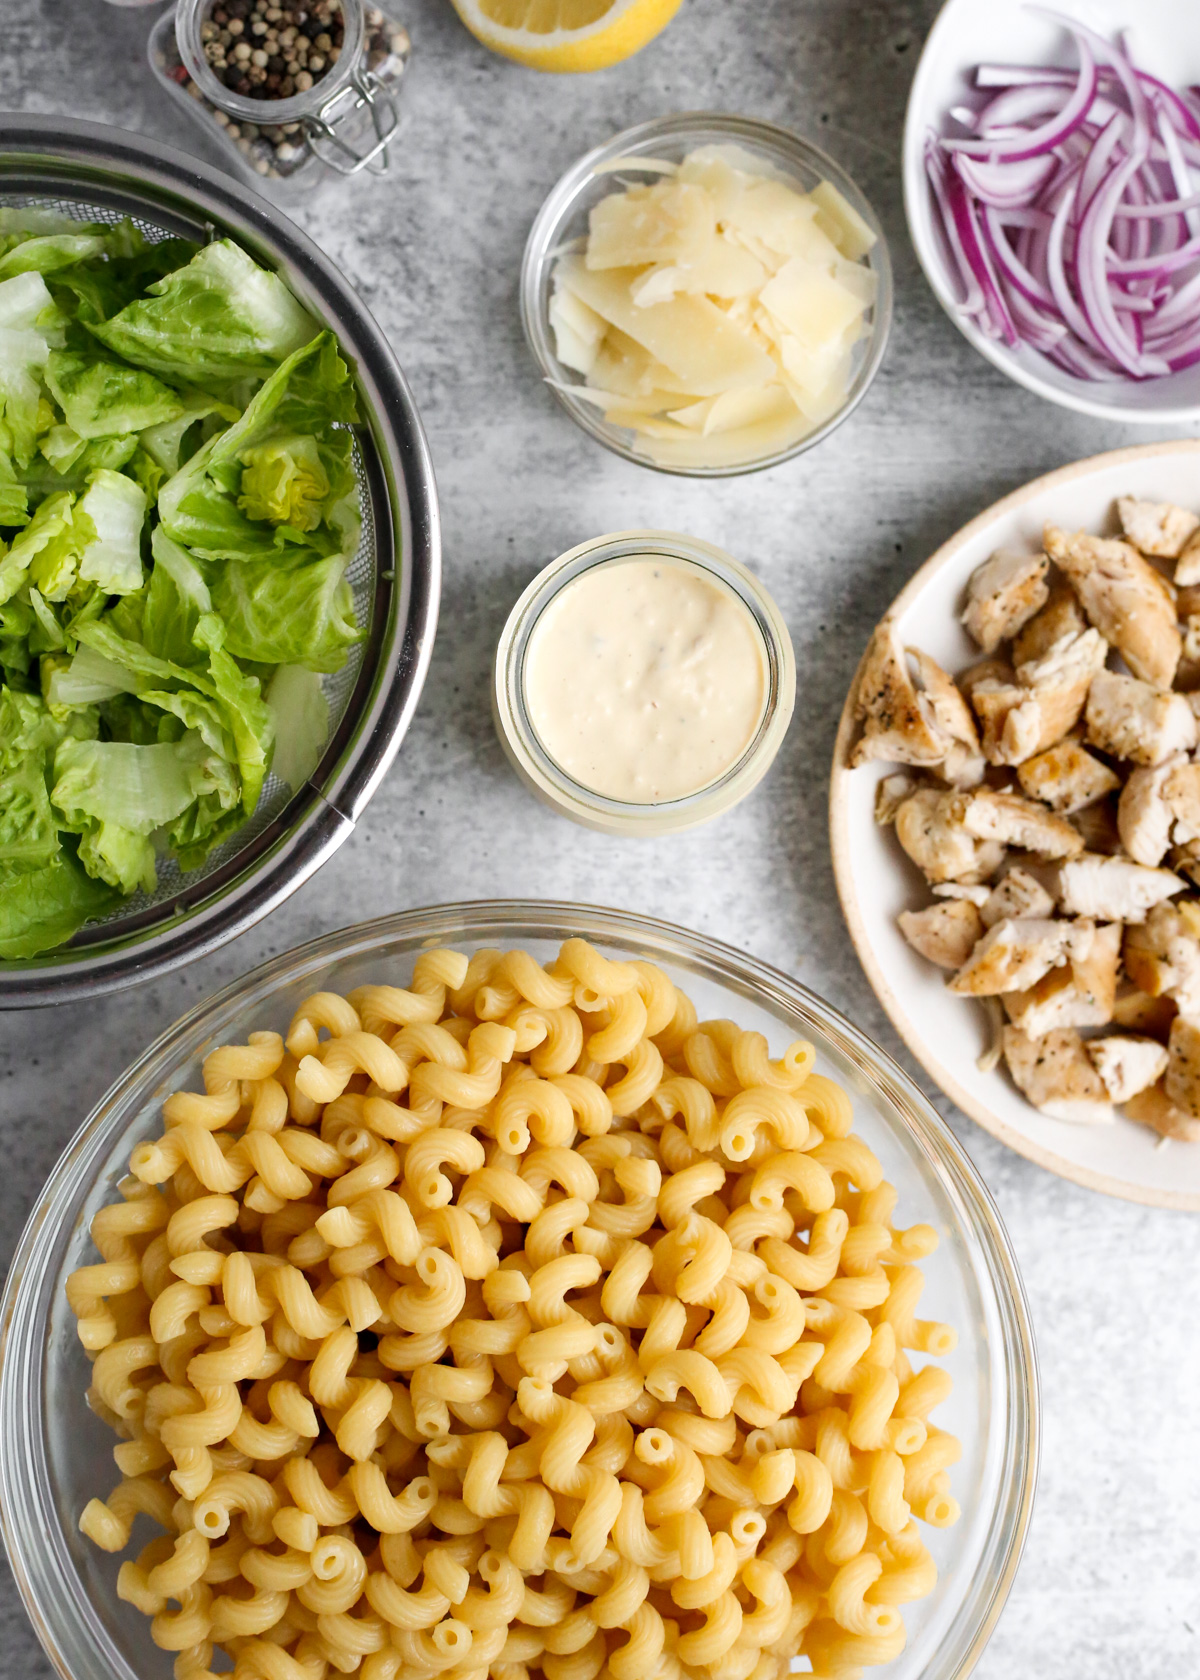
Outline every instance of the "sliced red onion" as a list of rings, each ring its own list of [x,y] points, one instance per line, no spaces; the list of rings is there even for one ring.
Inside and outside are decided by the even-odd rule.
[[[1152,379],[1200,361],[1200,88],[1178,91],[1135,65],[1125,41],[1109,42],[1085,24],[1036,6],[1071,34],[1079,67],[987,64],[974,71],[973,84],[984,97],[977,105],[959,105],[949,114],[964,137],[928,138],[926,165],[952,270],[959,284],[962,310],[986,335],[1038,352],[1075,377],[1088,380]]]

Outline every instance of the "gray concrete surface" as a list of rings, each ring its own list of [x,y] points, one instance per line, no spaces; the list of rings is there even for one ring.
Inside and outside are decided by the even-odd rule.
[[[392,909],[495,895],[555,897],[621,905],[697,927],[798,974],[906,1060],[856,965],[835,899],[826,841],[827,767],[842,697],[873,622],[917,564],[968,517],[1035,474],[1144,435],[1054,410],[1006,382],[972,352],[935,305],[906,242],[897,167],[904,101],[935,0],[687,0],[671,30],[630,64],[590,78],[544,78],[491,57],[464,33],[446,0],[398,0],[417,45],[398,166],[388,184],[362,183],[298,214],[357,286],[396,345],[425,419],[439,476],[445,527],[445,594],[432,672],[404,751],[353,839],[321,874],[256,931],[179,974],[89,1006],[0,1018],[0,1243],[6,1257],[51,1162],[96,1099],[136,1053],[188,1006],[266,957],[321,932]],[[899,276],[893,341],[878,382],[853,420],[812,454],[768,474],[707,486],[658,476],[612,458],[578,433],[541,387],[520,335],[514,295],[522,242],[541,199],[567,162],[620,127],[668,110],[710,107],[769,117],[816,139],[854,173],[884,218]],[[1046,1413],[1041,1490],[1021,1574],[978,1674],[981,1680],[1177,1680],[1200,1673],[1200,1337],[1200,1234],[1195,1219],[1109,1201],[1042,1173],[951,1112],[950,1118],[999,1200],[1027,1280],[1039,1337]],[[491,650],[513,598],[537,567],[583,537],[630,525],[681,528],[728,547],[759,571],[785,611],[797,649],[800,689],[795,722],[773,774],[742,808],[690,836],[637,843],[587,834],[540,808],[516,781],[494,740],[486,697]],[[144,65],[145,38],[161,7],[122,11],[99,0],[1,0],[0,106],[116,122],[189,149],[200,136],[155,87]],[[0,1581],[0,1680],[41,1680],[48,1669],[6,1573]]]

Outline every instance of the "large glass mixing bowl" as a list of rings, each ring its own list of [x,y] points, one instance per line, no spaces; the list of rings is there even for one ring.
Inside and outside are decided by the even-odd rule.
[[[961,1436],[964,1453],[951,1478],[963,1514],[956,1527],[927,1533],[940,1575],[932,1596],[904,1609],[910,1637],[904,1654],[885,1671],[891,1680],[961,1680],[974,1665],[1001,1611],[1017,1566],[1031,1510],[1036,1475],[1038,1402],[1033,1342],[1024,1294],[1006,1232],[980,1176],[947,1126],[898,1066],[837,1012],[794,980],[722,944],[666,924],[614,911],[559,903],[491,902],[429,908],[396,915],[327,935],[258,968],[182,1018],[123,1075],[82,1126],[45,1186],[18,1247],[4,1297],[0,1359],[0,1522],[14,1575],[44,1648],[66,1680],[170,1680],[171,1655],[154,1647],[146,1618],[115,1595],[119,1559],[99,1551],[78,1532],[77,1518],[87,1500],[112,1485],[112,1434],[84,1403],[90,1372],[63,1291],[67,1273],[92,1257],[88,1226],[97,1208],[114,1199],[132,1146],[159,1127],[163,1096],[182,1085],[198,1086],[202,1057],[215,1046],[287,1022],[298,1002],[318,988],[346,992],[367,981],[405,984],[417,954],[433,945],[524,947],[545,961],[567,935],[582,935],[605,952],[653,960],[689,991],[703,1018],[726,1016],[767,1035],[774,1053],[798,1034],[816,1044],[818,1068],[840,1081],[854,1098],[856,1132],[876,1151],[898,1191],[901,1219],[935,1225],[942,1244],[927,1263],[922,1312],[957,1326],[960,1344],[946,1362],[956,1385],[937,1422]]]

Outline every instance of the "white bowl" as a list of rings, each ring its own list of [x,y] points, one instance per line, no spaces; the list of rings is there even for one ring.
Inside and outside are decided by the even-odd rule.
[[[1022,0],[947,0],[929,35],[920,58],[908,102],[903,145],[903,185],[909,232],[919,261],[939,302],[969,342],[1008,377],[1051,402],[1098,417],[1147,424],[1169,424],[1200,420],[1200,365],[1154,381],[1098,384],[1073,377],[1025,345],[1015,350],[989,337],[958,310],[959,291],[944,252],[924,163],[924,142],[929,129],[945,134],[948,110],[972,93],[971,75],[979,64],[991,62],[1035,65],[1076,63],[1073,46],[1063,28]],[[1195,0],[1054,0],[1054,8],[1112,39],[1117,30],[1127,30],[1136,63],[1176,87],[1200,82],[1200,37]]]
[[[855,731],[851,705],[857,675],[838,732],[831,783],[831,842],[836,882],[853,943],[878,999],[912,1053],[946,1095],[989,1132],[1042,1167],[1087,1187],[1142,1203],[1200,1211],[1200,1144],[1164,1143],[1150,1130],[1119,1117],[1113,1125],[1078,1125],[1046,1118],[1025,1101],[1002,1068],[983,1074],[975,1065],[988,1037],[983,1009],[945,990],[945,975],[908,946],[896,924],[898,912],[930,902],[923,878],[903,853],[892,831],[874,822],[876,784],[896,767],[881,762],[847,768]],[[967,584],[973,569],[1000,546],[1037,550],[1047,518],[1069,529],[1109,529],[1115,497],[1127,494],[1200,508],[1200,440],[1181,440],[1114,451],[1058,470],[1009,495],[971,521],[928,560],[889,609],[904,642],[927,651],[953,674],[978,659],[978,651],[958,620]]]

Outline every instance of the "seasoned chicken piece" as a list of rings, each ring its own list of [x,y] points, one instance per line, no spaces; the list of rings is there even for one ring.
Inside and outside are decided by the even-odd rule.
[[[918,693],[918,705],[931,731],[949,743],[939,769],[943,778],[952,785],[973,786],[983,778],[984,766],[978,734],[970,708],[952,679],[929,655],[917,649],[906,650],[914,668],[913,681]]]
[[[1024,663],[1018,670],[1016,683],[988,676],[971,684],[970,699],[982,726],[983,751],[990,763],[1017,765],[1054,745],[1074,726],[1082,712],[1092,678],[1103,667],[1108,645],[1095,629],[1065,635],[1040,658]]]
[[[991,927],[1003,919],[1043,918],[1052,916],[1055,902],[1049,892],[1027,871],[1014,865],[991,890],[981,908],[981,916],[985,927]]]
[[[1175,1002],[1181,1014],[1193,1019],[1200,1019],[1200,944],[1193,925],[1195,917],[1183,915],[1183,908],[1163,903],[1149,913],[1144,924],[1126,927],[1123,954],[1124,965],[1131,982],[1151,997],[1167,995]]]
[[[1184,889],[1185,883],[1176,875],[1166,869],[1151,869],[1120,857],[1108,857],[1086,852],[1061,864],[1059,872],[1059,904],[1067,914],[1092,917],[1098,920],[1142,923],[1151,908]]]
[[[935,884],[931,890],[935,897],[947,899],[965,900],[979,909],[988,901],[992,889],[985,884],[974,885],[957,882]]]
[[[968,587],[968,602],[961,618],[968,631],[985,652],[990,653],[1002,642],[1013,636],[1045,603],[1049,592],[1045,580],[1049,565],[1043,553],[1032,555],[1001,549],[974,571]]]
[[[1088,694],[1086,710],[1087,737],[1093,746],[1110,755],[1144,765],[1158,764],[1175,752],[1192,750],[1197,740],[1197,717],[1186,697],[1118,673],[1100,671],[1094,676]]]
[[[901,912],[897,919],[899,928],[908,943],[924,957],[944,968],[959,969],[965,961],[984,932],[978,909],[970,902],[959,899],[935,904],[923,910]]]
[[[889,826],[894,823],[898,809],[921,785],[918,780],[902,772],[898,772],[882,778],[877,786],[875,804],[875,821],[880,826]]]
[[[1200,840],[1200,764],[1180,760],[1167,761],[1172,766],[1165,780],[1163,796],[1169,807],[1173,819],[1172,840],[1179,847]]]
[[[1200,1121],[1200,1026],[1179,1014],[1172,1025],[1168,1048],[1168,1067],[1163,1083],[1166,1094],[1175,1105],[1194,1118]]]
[[[1019,765],[1017,771],[1018,781],[1026,794],[1043,802],[1058,814],[1068,815],[1084,809],[1120,786],[1120,780],[1108,766],[1086,750],[1078,740],[1072,738],[1063,741]]]
[[[965,725],[968,736],[967,745],[978,754],[978,744],[970,714],[948,675],[925,655],[916,655],[917,681],[910,669],[910,652],[902,649],[894,623],[886,618],[878,627],[867,652],[857,690],[855,711],[863,726],[863,734],[851,755],[852,767],[876,758],[930,768],[941,764],[960,743],[956,734],[941,721],[944,716],[952,717],[956,726]],[[931,695],[927,690],[931,677],[938,691]]]
[[[1175,568],[1174,579],[1177,586],[1184,587],[1200,584],[1200,531],[1196,531],[1186,542],[1180,554]]]
[[[1110,924],[1096,929],[1085,958],[1071,960],[1068,966],[1050,970],[1033,987],[1007,994],[1001,1000],[1011,1021],[1032,1039],[1061,1028],[1106,1025],[1110,1020],[1116,992],[1122,929],[1118,924]]]
[[[967,831],[954,808],[954,801],[964,796],[931,788],[920,789],[899,807],[895,820],[897,837],[904,850],[931,883],[955,880],[988,880],[1003,860],[1003,847],[983,843]]]
[[[1036,918],[1008,919],[994,925],[978,943],[961,969],[948,983],[948,989],[959,995],[986,997],[1024,989],[1034,985],[1049,970],[1066,962],[1073,952],[1086,956],[1095,932],[1094,924]]]
[[[1079,533],[1071,535],[1049,524],[1045,533],[1045,550],[1074,586],[1090,622],[1120,651],[1134,676],[1165,689],[1172,685],[1182,646],[1171,588],[1155,569],[1129,544]]]
[[[1170,503],[1157,503],[1129,497],[1120,497],[1117,502],[1118,514],[1125,538],[1144,554],[1169,559],[1177,559],[1190,537],[1200,529],[1200,518]]]
[[[1152,1038],[1119,1035],[1089,1039],[1086,1049],[1112,1101],[1121,1105],[1159,1081],[1166,1069],[1168,1058],[1167,1050]]]
[[[1113,1023],[1166,1044],[1171,1025],[1178,1011],[1174,1000],[1165,996],[1152,997],[1140,990],[1128,992],[1116,999],[1113,1009]]]
[[[988,763],[995,765],[1018,765],[1038,751],[1043,736],[1043,718],[1040,703],[1028,689],[1016,683],[990,676],[973,683],[970,692],[971,703],[979,720],[983,753]]]
[[[1150,867],[1156,867],[1162,860],[1168,848],[1173,820],[1173,811],[1165,796],[1165,787],[1174,771],[1186,763],[1181,752],[1154,766],[1140,767],[1132,771],[1120,795],[1117,818],[1119,831],[1125,850],[1135,862]]]
[[[1115,857],[1122,850],[1116,819],[1116,803],[1109,796],[1095,804],[1088,806],[1072,815],[1072,822],[1083,838],[1086,852]]]
[[[1055,572],[1046,605],[1022,629],[1014,640],[1011,652],[1014,664],[1024,664],[1041,658],[1057,642],[1067,635],[1081,632],[1089,626],[1074,590]]]
[[[1021,795],[984,788],[952,796],[955,808],[967,832],[980,839],[1000,841],[1054,859],[1073,856],[1084,848],[1081,837],[1069,822],[1048,812],[1045,808]]]
[[[1011,1025],[1004,1030],[1004,1056],[1013,1081],[1034,1107],[1051,1118],[1079,1123],[1099,1123],[1113,1120],[1113,1112],[1105,1089],[1085,1049],[1079,1033],[1071,1029],[1054,1031],[1041,1038],[1033,1039]]]
[[[1150,1128],[1162,1136],[1182,1141],[1200,1141],[1200,1121],[1174,1105],[1161,1084],[1156,1084],[1137,1094],[1125,1103],[1123,1111],[1127,1118]]]

